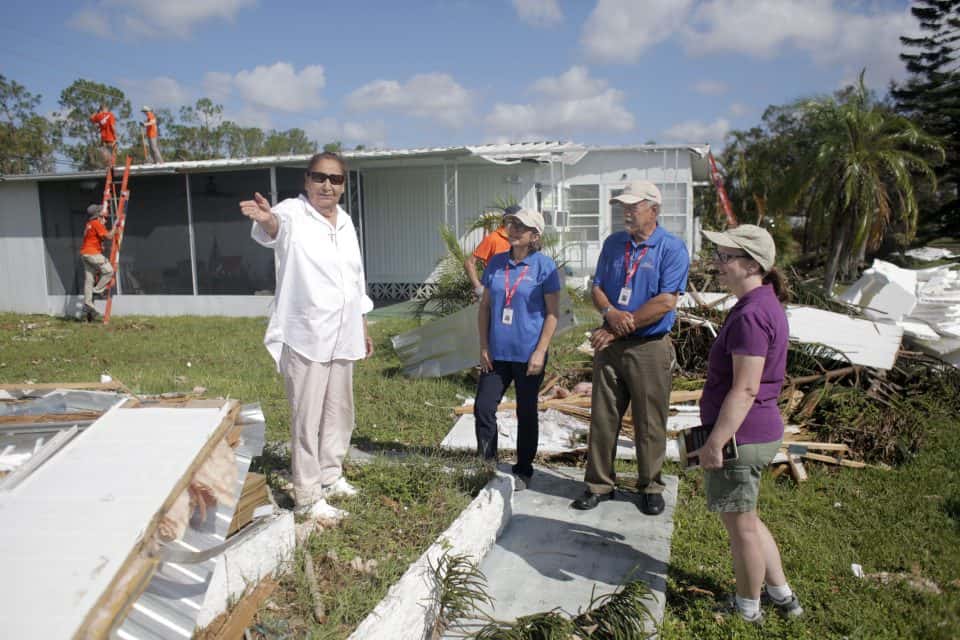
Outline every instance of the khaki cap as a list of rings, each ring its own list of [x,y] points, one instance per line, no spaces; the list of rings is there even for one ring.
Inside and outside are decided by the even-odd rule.
[[[507,216],[506,219],[515,219],[525,226],[534,228],[538,233],[542,234],[545,226],[544,218],[540,212],[530,209],[520,209],[520,210]]]
[[[749,254],[755,261],[759,263],[765,272],[770,270],[774,266],[776,257],[776,250],[773,238],[765,229],[756,225],[744,224],[722,232],[702,230],[702,234],[709,240],[719,246],[727,248],[738,248]]]
[[[611,199],[609,203],[618,202],[625,204],[634,204],[646,200],[653,202],[657,204],[662,204],[662,198],[660,190],[652,182],[645,180],[639,180],[630,183],[626,186],[621,194]]]

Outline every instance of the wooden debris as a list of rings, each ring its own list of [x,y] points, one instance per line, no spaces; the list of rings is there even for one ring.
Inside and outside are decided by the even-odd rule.
[[[203,630],[194,635],[199,640],[237,640],[243,638],[245,629],[251,625],[257,612],[261,605],[277,588],[278,582],[272,578],[267,578],[262,581],[234,607],[217,618]]]
[[[307,548],[304,554],[304,563],[305,575],[310,593],[314,618],[318,624],[322,624],[326,622],[327,618],[323,607],[322,600],[311,553]]]
[[[53,391],[58,389],[79,390],[116,391],[129,394],[132,393],[126,386],[117,381],[113,381],[104,383],[100,382],[78,383],[36,383],[0,384],[0,391]]]
[[[245,479],[243,488],[227,534],[228,538],[251,522],[254,510],[260,506],[271,504],[269,487],[263,474],[248,472]]]
[[[793,454],[787,453],[788,461],[787,463],[792,477],[798,484],[807,480],[808,476],[802,461],[798,454]]]

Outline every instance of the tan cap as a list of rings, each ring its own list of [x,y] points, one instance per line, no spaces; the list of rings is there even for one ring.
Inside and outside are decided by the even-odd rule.
[[[520,209],[520,210],[507,216],[506,219],[516,219],[523,225],[536,229],[538,233],[542,234],[545,226],[545,222],[541,213],[535,210],[529,209]]]
[[[662,198],[660,190],[652,182],[645,180],[639,180],[630,183],[626,186],[621,194],[611,199],[610,204],[616,201],[625,204],[634,204],[646,200],[653,202],[657,204],[662,204]]]
[[[764,271],[768,271],[774,266],[776,257],[776,250],[773,238],[766,230],[759,226],[748,224],[743,224],[722,232],[702,230],[702,234],[709,240],[719,246],[727,248],[739,248],[747,253],[760,264]]]
[[[87,214],[90,216],[95,216],[100,214],[103,208],[103,204],[90,204],[87,209]]]

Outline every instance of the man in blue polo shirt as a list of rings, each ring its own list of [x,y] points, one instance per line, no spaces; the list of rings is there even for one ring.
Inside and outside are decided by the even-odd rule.
[[[586,492],[570,506],[583,510],[592,509],[601,501],[613,498],[615,486],[614,460],[620,425],[628,404],[632,405],[641,511],[655,516],[664,510],[661,470],[665,454],[666,430],[675,353],[669,334],[675,320],[677,302],[686,285],[689,267],[689,256],[683,241],[667,232],[658,222],[662,198],[659,189],[650,181],[635,181],[609,202],[622,204],[625,230],[611,234],[604,243],[596,268],[592,290],[593,303],[603,316],[603,326],[595,331],[591,340],[595,352],[593,366],[592,415],[585,474]]]

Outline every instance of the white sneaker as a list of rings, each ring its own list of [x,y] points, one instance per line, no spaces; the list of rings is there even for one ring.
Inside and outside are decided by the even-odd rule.
[[[334,507],[328,503],[323,498],[312,505],[309,511],[309,516],[314,519],[318,519],[329,522],[332,521],[338,522],[350,514],[347,511]]]
[[[323,488],[323,494],[324,498],[345,497],[352,497],[358,495],[358,490],[346,480],[344,476],[340,476],[335,482]]]

